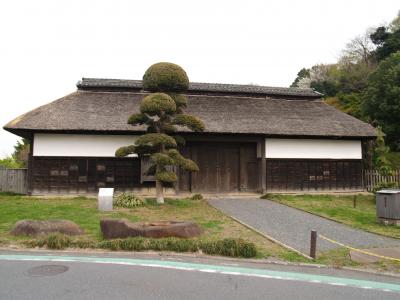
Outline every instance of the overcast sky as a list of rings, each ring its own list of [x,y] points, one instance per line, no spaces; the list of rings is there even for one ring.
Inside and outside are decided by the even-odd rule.
[[[74,91],[76,82],[82,77],[140,79],[149,65],[161,61],[169,61],[181,65],[187,72],[191,81],[254,84],[277,86],[289,86],[294,79],[299,69],[317,64],[334,62],[347,42],[355,36],[363,33],[368,27],[386,24],[394,18],[400,8],[398,0],[345,0],[328,1],[314,0],[224,1],[220,0],[182,1],[139,1],[61,0],[52,0],[0,1],[0,80],[2,89],[0,123],[1,127],[19,115]],[[11,153],[17,137],[0,128],[0,158]]]

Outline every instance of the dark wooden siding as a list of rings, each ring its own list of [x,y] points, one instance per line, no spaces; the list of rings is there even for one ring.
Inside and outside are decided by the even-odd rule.
[[[122,190],[140,186],[140,160],[137,158],[70,158],[48,157],[33,157],[32,162],[32,186],[35,193],[97,193],[99,187],[113,187]]]
[[[323,191],[358,190],[362,190],[362,160],[314,160],[280,159],[267,159],[267,191]]]
[[[143,187],[154,187],[154,182],[141,182],[141,163],[139,158],[94,158],[32,157],[31,164],[31,185],[34,193],[97,193],[99,187],[113,187],[120,191]],[[239,143],[229,142],[190,142],[181,151],[184,156],[192,159],[198,163],[201,171],[191,174],[180,170],[176,187],[181,191],[212,193],[237,192],[254,192],[260,190],[260,160],[257,160],[256,143],[244,142]],[[267,191],[321,191],[362,190],[362,160],[318,160],[284,159],[266,159],[266,179]]]

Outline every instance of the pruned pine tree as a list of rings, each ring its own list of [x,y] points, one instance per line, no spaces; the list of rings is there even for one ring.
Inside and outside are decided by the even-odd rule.
[[[140,125],[146,125],[147,129],[147,133],[141,136],[136,140],[134,145],[125,146],[118,149],[115,154],[118,157],[124,157],[131,154],[138,154],[139,157],[146,156],[150,156],[150,160],[151,166],[147,172],[147,175],[154,175],[156,180],[157,203],[164,203],[163,183],[171,183],[176,181],[177,177],[172,167],[178,167],[191,172],[198,171],[199,169],[196,163],[191,160],[184,157],[179,152],[178,147],[185,144],[185,140],[181,136],[177,135],[178,127],[185,127],[190,130],[196,132],[200,132],[204,130],[204,125],[202,121],[195,116],[184,113],[187,103],[187,97],[181,93],[186,92],[189,86],[189,80],[186,73],[180,66],[170,63],[158,63],[151,66],[145,73],[143,77],[143,89],[152,93],[144,97],[140,105],[140,112],[132,114],[128,120],[128,124],[135,126]]]

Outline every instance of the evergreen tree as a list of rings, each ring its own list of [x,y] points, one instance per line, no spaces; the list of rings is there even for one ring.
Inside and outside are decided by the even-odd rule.
[[[371,35],[371,39],[376,46],[377,44],[377,48],[375,51],[376,60],[380,61],[388,57],[392,54],[400,50],[400,27],[391,33],[390,28],[384,27],[380,27]]]
[[[26,168],[28,165],[28,160],[30,148],[30,143],[28,139],[23,138],[22,141],[17,141],[17,143],[14,147],[14,152],[10,155],[9,156],[4,158],[5,159],[0,159],[0,168],[7,168],[11,169],[18,168]]]
[[[28,139],[24,138],[23,137],[22,141],[17,141],[17,143],[14,147],[14,151],[12,155],[14,159],[19,165],[19,166],[24,168],[28,166],[28,160],[30,148],[30,142]]]
[[[363,95],[364,100],[362,104],[362,108],[364,112],[369,118],[373,122],[382,127],[383,132],[387,135],[386,140],[392,150],[400,150],[400,51],[396,53],[394,53],[387,58],[381,61],[376,71],[369,76],[367,88],[364,90]]]
[[[176,174],[172,171],[172,167],[179,167],[190,172],[198,171],[198,166],[192,160],[185,158],[179,153],[178,145],[184,145],[185,141],[182,137],[176,134],[178,127],[185,127],[191,131],[200,132],[204,130],[204,126],[203,122],[193,115],[186,114],[183,110],[187,105],[187,98],[183,93],[187,91],[189,87],[189,80],[185,71],[179,66],[175,64],[162,62],[152,65],[145,73],[143,77],[143,89],[152,93],[143,98],[140,107],[140,112],[132,114],[128,120],[128,124],[135,126],[138,125],[147,125],[147,133],[141,136],[136,140],[135,144],[119,148],[115,153],[117,157],[123,157],[134,153],[143,156],[150,156],[151,166],[147,173],[155,175],[156,181],[157,203],[164,203],[163,187],[163,183],[171,183],[177,180]]]
[[[390,152],[390,148],[385,144],[384,134],[380,127],[378,127],[377,130],[377,138],[375,142],[374,152],[373,153],[373,160],[374,166],[381,174],[386,175],[390,175],[392,171],[392,167],[391,164],[387,158],[388,153]]]

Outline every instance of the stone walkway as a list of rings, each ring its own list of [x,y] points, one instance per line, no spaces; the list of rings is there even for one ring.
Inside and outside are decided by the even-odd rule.
[[[326,237],[357,248],[388,247],[400,247],[400,239],[394,239],[377,235],[360,230],[354,229],[348,226],[332,221],[268,200],[263,200],[255,198],[219,198],[209,200],[210,204],[224,213],[232,216],[268,235],[303,253],[308,254],[310,245],[310,231],[315,230]],[[339,246],[318,238],[317,245],[318,251],[336,248]]]

